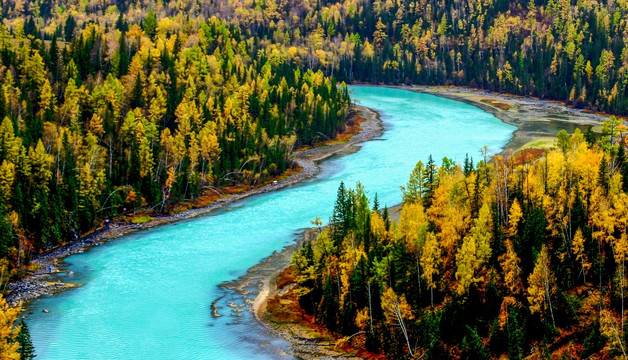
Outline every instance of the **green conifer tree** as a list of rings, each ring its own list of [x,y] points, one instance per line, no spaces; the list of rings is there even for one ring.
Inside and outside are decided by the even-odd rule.
[[[29,330],[27,325],[23,318],[22,318],[20,322],[20,330],[18,335],[16,339],[19,344],[18,352],[21,360],[30,360],[36,358],[35,351],[34,346],[33,346]]]

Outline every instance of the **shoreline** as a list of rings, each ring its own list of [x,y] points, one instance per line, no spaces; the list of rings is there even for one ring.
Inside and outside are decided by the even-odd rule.
[[[511,138],[500,153],[504,153],[508,151],[516,152],[536,143],[537,147],[546,147],[553,144],[556,133],[563,127],[571,134],[576,128],[583,128],[591,125],[595,131],[603,120],[607,119],[610,115],[587,112],[583,109],[576,109],[559,102],[493,92],[465,87],[445,86],[404,85],[390,87],[394,88],[437,96],[466,103],[477,107],[495,116],[503,122],[517,127]]]
[[[426,86],[384,86],[387,87],[433,95],[467,103],[492,114],[503,122],[517,127],[508,143],[502,148],[501,153],[516,152],[533,142],[545,137],[552,137],[547,141],[552,145],[557,131],[553,132],[551,127],[539,128],[536,123],[557,125],[562,127],[566,124],[573,127],[598,126],[606,117],[601,115],[588,113],[549,101],[492,93],[466,88],[434,87]],[[343,359],[361,359],[360,354],[350,348],[336,349],[337,340],[323,330],[295,322],[275,322],[267,310],[269,299],[286,294],[295,284],[288,284],[279,288],[277,279],[289,266],[293,254],[304,244],[315,239],[315,228],[303,229],[302,235],[296,238],[294,243],[285,247],[279,252],[274,253],[249,270],[243,277],[225,286],[237,291],[245,285],[257,281],[259,291],[250,308],[256,319],[268,329],[271,333],[288,341],[293,355],[305,359],[316,359],[322,356]],[[389,209],[392,221],[399,218],[401,205],[395,205]]]
[[[109,229],[101,229],[78,240],[33,257],[30,264],[36,264],[39,268],[20,279],[8,284],[9,293],[6,297],[8,304],[15,305],[20,302],[29,302],[45,295],[49,295],[73,288],[78,285],[57,279],[56,275],[66,270],[61,269],[63,259],[69,256],[82,253],[93,247],[99,246],[107,242],[134,232],[193,218],[208,214],[215,210],[248,197],[281,189],[301,182],[317,175],[321,171],[317,163],[332,156],[348,149],[360,143],[382,135],[383,125],[378,113],[371,109],[355,104],[347,115],[348,122],[361,116],[365,119],[360,125],[360,130],[347,141],[328,144],[295,152],[292,156],[293,161],[302,169],[285,179],[269,183],[262,186],[222,197],[206,206],[187,210],[175,214],[161,216],[142,224],[123,223],[119,224],[111,224]],[[48,272],[49,266],[54,271]]]
[[[374,354],[365,354],[345,345],[340,349],[336,347],[337,339],[324,328],[314,328],[299,322],[280,322],[274,321],[271,315],[267,312],[268,301],[275,296],[283,296],[292,290],[296,283],[287,283],[279,287],[278,278],[290,265],[292,255],[305,244],[315,240],[319,232],[318,228],[313,227],[303,229],[292,244],[287,245],[280,251],[275,252],[248,270],[246,274],[235,280],[220,286],[244,294],[244,289],[253,285],[257,285],[258,292],[253,301],[249,302],[250,310],[258,321],[273,335],[285,339],[290,345],[291,354],[300,359],[312,360],[322,358],[330,358],[347,360],[362,359]],[[401,215],[401,205],[396,205],[388,208],[390,221],[398,221]],[[281,302],[285,301],[282,297]]]

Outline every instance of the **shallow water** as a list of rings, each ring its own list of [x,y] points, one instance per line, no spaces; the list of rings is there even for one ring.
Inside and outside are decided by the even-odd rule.
[[[331,215],[338,185],[342,181],[352,187],[361,180],[372,197],[377,190],[381,205],[400,203],[399,185],[404,185],[417,160],[426,160],[430,153],[437,159],[447,156],[459,162],[464,160],[465,152],[479,160],[479,149],[486,144],[495,153],[509,141],[515,128],[474,106],[430,95],[378,87],[351,87],[360,104],[378,110],[383,116],[386,130],[380,140],[364,143],[359,151],[349,155],[334,157],[322,163],[322,172],[315,178],[284,190],[255,196],[231,205],[231,211],[217,211],[210,215],[133,234],[66,259],[68,269],[75,272],[70,280],[85,286],[34,301],[27,319],[39,359],[237,359],[290,358],[285,351],[287,344],[270,336],[248,311],[234,313],[229,305],[242,306],[242,296],[218,286],[244,274],[253,265],[293,241],[298,230],[310,226],[310,220],[318,216],[325,220]],[[216,298],[221,317],[212,317],[211,304]]]

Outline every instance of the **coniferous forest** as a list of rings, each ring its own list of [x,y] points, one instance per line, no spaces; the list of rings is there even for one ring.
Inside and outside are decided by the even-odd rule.
[[[2,238],[0,242],[0,256],[20,262],[30,254],[68,240],[89,230],[106,216],[116,216],[125,209],[149,208],[162,212],[166,204],[195,198],[205,189],[224,185],[260,183],[291,168],[290,155],[294,147],[311,144],[334,135],[342,126],[349,104],[348,89],[320,71],[304,70],[267,52],[267,48],[234,26],[213,18],[209,20],[189,20],[186,30],[157,30],[149,36],[138,24],[128,25],[123,19],[110,29],[92,24],[68,37],[69,43],[53,36],[49,42],[29,35],[12,35],[5,29],[1,53],[4,97],[0,97],[0,182],[2,189],[1,214]]]
[[[245,183],[257,184],[290,168],[291,149],[331,137],[340,129],[349,105],[349,95],[340,82],[451,84],[566,101],[574,106],[621,114],[627,111],[626,89],[628,85],[626,45],[628,5],[621,2],[571,2],[445,1],[257,1],[85,2],[8,0],[1,3],[0,84],[3,95],[0,99],[0,185],[2,189],[0,255],[21,263],[33,252],[59,244],[89,230],[107,216],[117,216],[123,209],[148,208],[162,211],[166,205],[194,198],[208,187]]]
[[[628,324],[625,313],[627,289],[626,255],[628,248],[628,166],[624,146],[615,146],[609,155],[600,143],[589,143],[578,129],[571,137],[562,132],[555,150],[534,156],[530,152],[509,156],[494,156],[491,161],[480,160],[476,165],[468,156],[463,165],[444,158],[442,167],[436,167],[432,158],[417,164],[402,192],[404,200],[398,221],[391,221],[389,211],[367,197],[366,190],[359,183],[353,190],[340,185],[329,227],[314,241],[302,247],[292,260],[298,286],[295,291],[301,308],[345,342],[392,359],[408,357],[483,359],[505,357],[512,359],[532,358],[625,358]]]
[[[258,186],[295,168],[290,157],[295,149],[333,139],[344,127],[351,104],[349,83],[454,85],[560,101],[574,107],[621,116],[628,115],[628,1],[508,0],[205,0],[137,1],[3,0],[0,4],[0,263],[3,284],[35,255],[70,241],[128,212],[167,213],[176,205],[232,185]],[[330,228],[295,256],[302,308],[336,335],[348,336],[364,331],[364,349],[394,358],[406,356],[485,358],[505,355],[516,359],[530,354],[627,356],[624,301],[628,211],[628,168],[624,147],[615,140],[623,120],[614,117],[606,123],[599,141],[589,134],[559,134],[556,149],[533,160],[502,155],[457,165],[448,160],[438,169],[431,160],[417,166],[403,192],[404,202],[400,222],[392,222],[378,204],[369,205],[364,188],[340,189]],[[1,337],[9,352],[32,351],[29,336],[8,325]],[[18,317],[4,303],[0,304],[9,318]]]

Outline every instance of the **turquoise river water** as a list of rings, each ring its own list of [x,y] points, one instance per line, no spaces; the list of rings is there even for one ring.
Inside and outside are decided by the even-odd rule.
[[[435,160],[447,156],[461,162],[467,152],[477,160],[482,146],[488,145],[492,152],[498,152],[510,139],[515,128],[474,106],[430,95],[379,87],[350,87],[360,104],[380,111],[386,130],[381,138],[361,144],[361,150],[348,155],[332,157],[321,164],[322,170],[317,177],[285,189],[252,197],[230,205],[230,211],[221,210],[205,216],[132,234],[66,259],[67,268],[75,273],[67,280],[84,286],[32,302],[27,317],[38,359],[244,359],[291,358],[285,351],[287,344],[270,336],[247,310],[235,318],[227,305],[231,302],[242,304],[242,296],[218,286],[244,275],[249,268],[294,241],[295,234],[317,216],[327,220],[331,214],[338,186],[343,181],[352,188],[358,180],[364,184],[371,198],[377,190],[381,204],[393,205],[400,202],[399,185],[404,185],[417,160],[425,161],[431,153]],[[210,305],[217,298],[225,316],[213,318]]]

